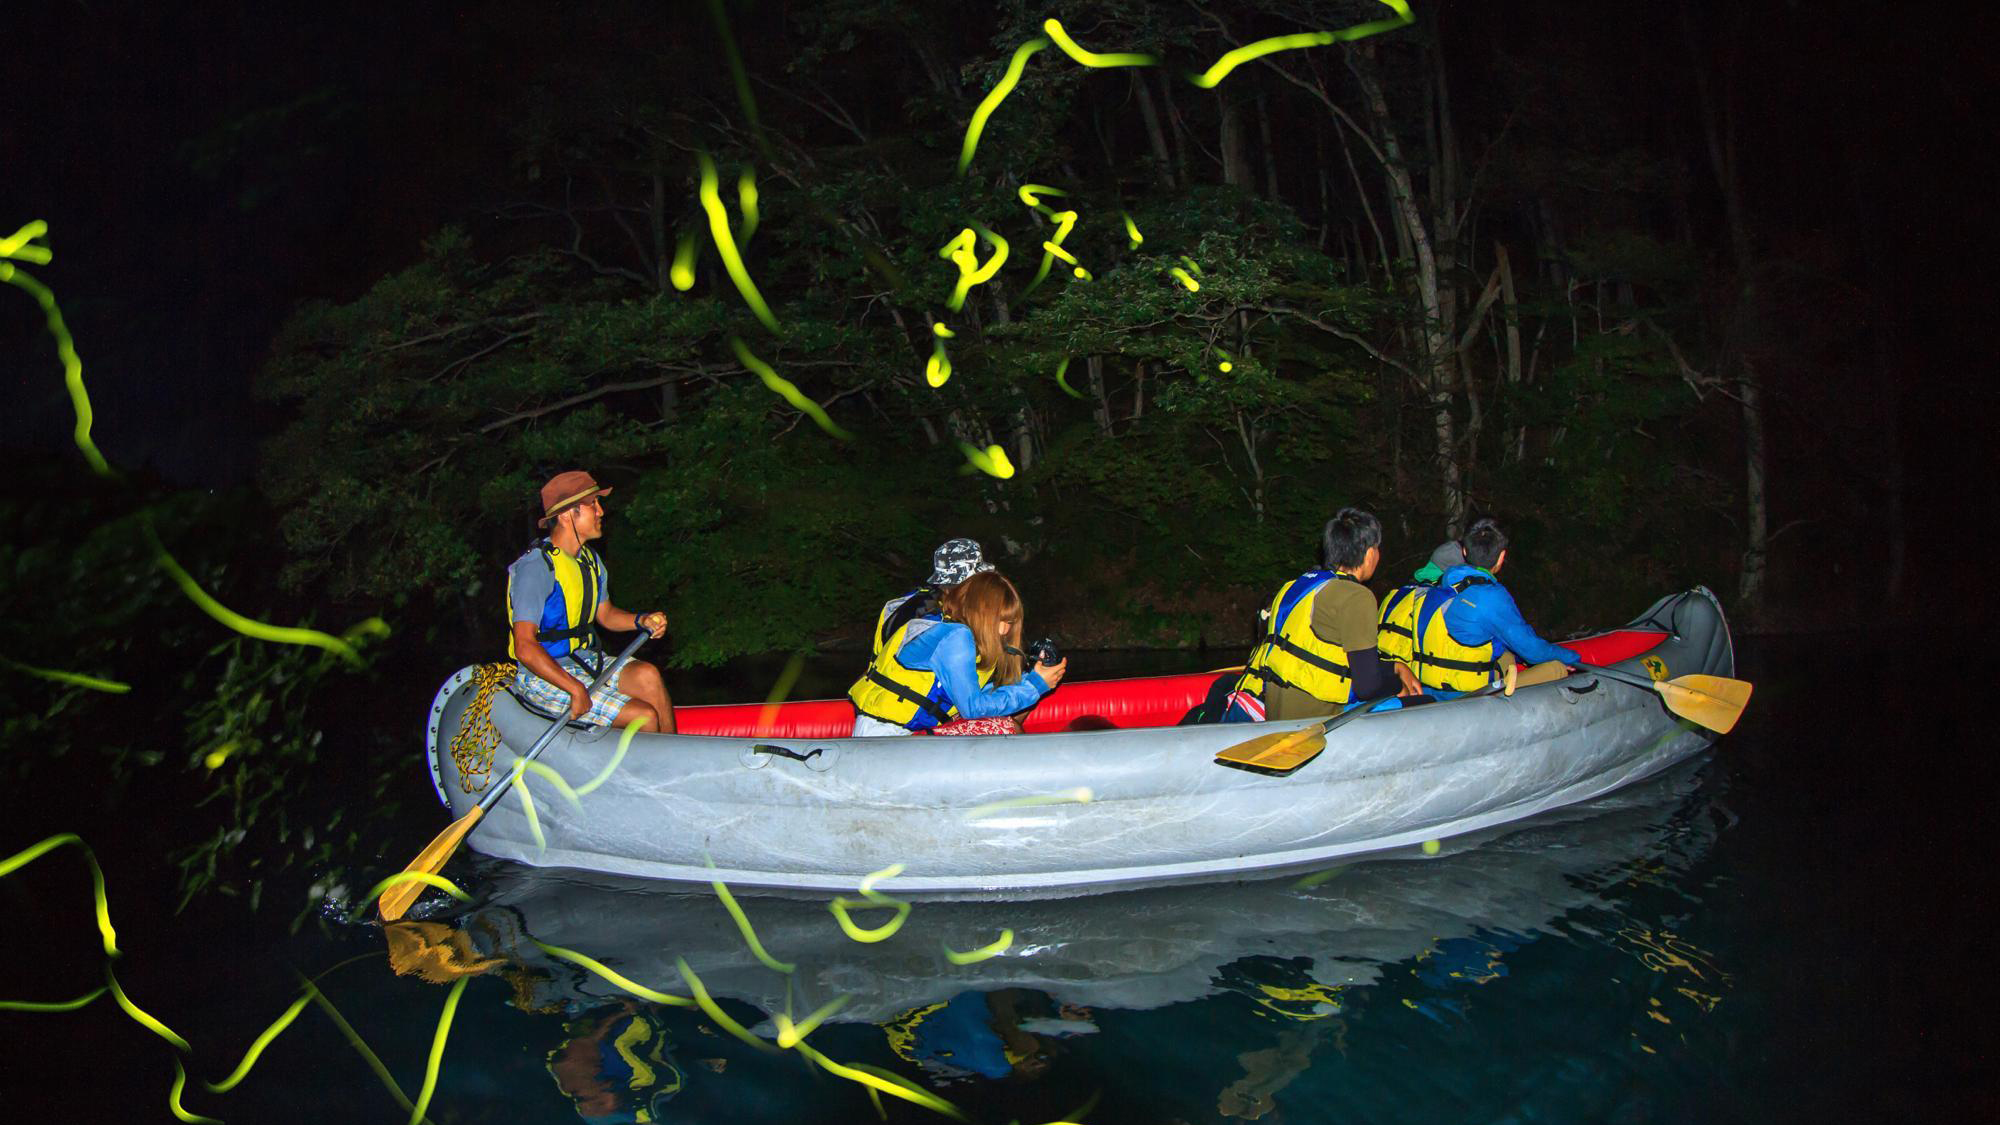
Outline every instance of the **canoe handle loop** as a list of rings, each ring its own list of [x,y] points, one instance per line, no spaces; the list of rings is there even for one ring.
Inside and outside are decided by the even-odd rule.
[[[781,746],[759,743],[752,747],[754,753],[776,755],[804,763],[810,762],[812,758],[823,753],[824,748],[816,748],[804,754]]]
[[[1597,687],[1599,682],[1595,677],[1587,679],[1581,686],[1565,682],[1559,685],[1564,701],[1574,706],[1580,696],[1593,692]]]

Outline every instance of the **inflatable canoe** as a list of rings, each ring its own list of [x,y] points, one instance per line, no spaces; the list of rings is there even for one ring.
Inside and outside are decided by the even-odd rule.
[[[761,964],[715,893],[611,875],[494,864],[480,878],[481,902],[453,921],[482,956],[502,956],[540,971],[516,978],[528,1008],[598,1007],[624,995],[617,986],[534,945],[531,939],[588,954],[643,984],[678,990],[677,957],[690,964],[713,995],[747,1002],[763,1012],[806,1012],[845,994],[850,1000],[830,1022],[880,1023],[963,992],[1014,987],[1047,991],[1064,1003],[1129,1010],[1152,1009],[1234,990],[1293,1018],[1309,1018],[1277,998],[1338,1003],[1337,990],[1374,983],[1384,966],[1424,957],[1425,970],[1479,979],[1498,943],[1521,943],[1555,928],[1559,920],[1615,908],[1636,871],[1655,882],[1685,869],[1708,851],[1717,830],[1697,763],[1689,763],[1617,792],[1496,829],[1454,838],[1433,857],[1413,848],[1299,880],[1156,888],[1126,893],[1028,901],[926,902],[915,907],[891,940],[863,943],[846,938],[820,899],[764,898],[746,907],[765,949],[797,969],[785,976]],[[980,950],[1005,931],[1014,937],[1002,953],[967,964],[950,961],[943,950]],[[885,920],[878,913],[862,916],[869,927]]]
[[[1476,833],[1609,793],[1701,751],[1713,735],[1670,714],[1655,692],[1587,672],[1550,684],[1352,717],[1327,735],[1325,752],[1285,777],[1217,764],[1216,754],[1257,735],[1315,726],[1320,720],[1175,726],[1206,695],[1213,673],[1064,684],[1028,713],[1021,736],[849,739],[853,711],[845,700],[677,708],[678,735],[634,735],[621,757],[619,731],[570,726],[467,838],[473,851],[521,863],[776,892],[853,892],[870,873],[899,868],[881,887],[898,895],[1052,897],[1162,884],[1256,878],[1325,867],[1353,857]],[[469,666],[446,681],[430,711],[428,765],[439,796],[455,817],[470,811],[494,779],[505,777],[551,721]],[[1700,587],[1663,599],[1627,627],[1567,642],[1590,662],[1661,680],[1691,673],[1733,675],[1733,647],[1717,599]]]

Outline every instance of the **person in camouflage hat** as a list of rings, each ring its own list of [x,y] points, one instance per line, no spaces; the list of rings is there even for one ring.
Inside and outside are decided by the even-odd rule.
[[[970,538],[954,538],[940,545],[933,553],[933,571],[925,582],[908,592],[884,603],[873,635],[872,656],[878,656],[887,639],[906,624],[919,619],[941,620],[938,604],[942,595],[976,574],[995,569],[984,558],[980,545]]]

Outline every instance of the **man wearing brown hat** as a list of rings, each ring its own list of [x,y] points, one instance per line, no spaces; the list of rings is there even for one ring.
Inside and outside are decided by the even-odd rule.
[[[598,641],[596,626],[622,632],[644,627],[656,638],[663,634],[668,618],[659,611],[637,614],[615,607],[608,598],[608,574],[600,557],[587,544],[602,535],[603,498],[613,490],[598,485],[588,473],[574,470],[558,474],[541,488],[542,526],[549,535],[532,546],[509,566],[507,595],[510,617],[509,655],[518,662],[515,687],[531,703],[549,713],[566,712],[573,719],[595,725],[641,723],[641,729],[674,733],[672,706],[657,667],[635,658],[622,668],[615,684],[605,685],[593,699],[587,688],[609,659]]]

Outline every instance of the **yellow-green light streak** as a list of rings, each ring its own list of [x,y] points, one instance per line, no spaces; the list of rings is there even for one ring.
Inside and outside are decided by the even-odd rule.
[[[1016,470],[1003,447],[995,443],[982,450],[962,440],[958,444],[970,465],[961,472],[977,470],[999,479],[1009,479],[1015,475]]]
[[[311,993],[304,993],[253,1041],[243,1058],[231,1074],[220,1082],[205,1084],[211,1092],[226,1093],[240,1083],[248,1074],[268,1045],[289,1026],[312,1000]]]
[[[514,789],[519,799],[525,817],[539,853],[546,851],[546,839],[540,825],[534,801],[526,786],[517,784]]]
[[[48,837],[4,860],[0,860],[0,877],[5,877],[55,848],[72,843],[82,852],[91,873],[96,921],[102,938],[102,946],[107,956],[116,957],[120,955],[116,942],[116,933],[109,916],[108,899],[104,875],[92,851],[79,835],[72,833],[62,833]]]
[[[603,770],[589,781],[575,790],[575,794],[579,798],[597,789],[611,777],[621,763],[643,720],[635,719],[624,728],[612,759]]]
[[[696,258],[696,238],[691,234],[683,234],[678,240],[675,256],[669,272],[669,280],[676,290],[686,292],[692,288],[696,279],[694,266]]]
[[[301,979],[310,997],[334,1023],[345,1039],[364,1060],[371,1070],[404,1110],[413,1110],[414,1106],[378,1056],[332,1003],[312,982],[301,975]]]
[[[803,670],[804,658],[803,653],[794,653],[788,660],[786,666],[782,669],[759,712],[757,731],[760,736],[768,732],[776,720],[779,707],[789,694]]]
[[[28,293],[43,310],[46,328],[56,343],[75,417],[73,440],[93,471],[100,477],[112,478],[116,475],[94,443],[91,435],[94,413],[83,377],[82,366],[71,335],[51,290],[7,261],[0,259],[0,281],[12,284]],[[35,260],[27,251],[41,248],[23,247],[15,252],[15,256]]]
[[[1034,795],[1005,799],[976,806],[966,813],[966,820],[976,820],[1000,811],[1019,808],[1071,803],[1086,804],[1094,800],[1094,792],[1088,787],[1077,788],[1047,795]]]
[[[238,742],[231,740],[214,749],[204,756],[203,761],[206,768],[212,771],[221,767],[238,747]]]
[[[898,1076],[885,1077],[880,1073],[834,1062],[802,1041],[794,1049],[829,1073],[848,1079],[864,1086],[919,1105],[959,1121],[968,1121],[966,1115],[954,1105],[938,1096],[909,1084]]]
[[[516,761],[515,772],[517,784],[525,771],[532,771],[538,776],[546,780],[558,790],[577,811],[581,811],[580,794],[567,783],[560,773],[545,763],[533,759],[523,758]]]
[[[753,1034],[721,1009],[683,958],[676,957],[676,966],[693,996],[695,1003],[714,1021],[728,1033],[761,1051],[772,1052],[775,1048]]]
[[[108,964],[106,974],[109,989],[113,998],[119,1006],[138,1023],[170,1042],[183,1052],[189,1052],[191,1048],[185,1039],[167,1027],[164,1023],[138,1007],[124,992]]]
[[[1062,244],[1071,232],[1079,218],[1076,211],[1049,212],[1049,217],[1056,223],[1056,231],[1053,238],[1043,242],[1044,255],[1037,272],[1023,291],[1022,296],[1032,293],[1046,278],[1051,270],[1054,259],[1059,255],[1067,262],[1075,266],[1077,262],[1073,255],[1062,249]],[[1079,265],[1078,270],[1080,275],[1087,277]]]
[[[1144,242],[1144,237],[1129,214],[1121,211],[1121,215],[1129,240],[1128,249],[1136,249]]]
[[[254,620],[227,608],[206,592],[163,546],[151,528],[147,526],[146,533],[155,549],[155,560],[170,576],[192,602],[210,616],[228,628],[257,640],[322,648],[335,653],[352,665],[358,666],[362,663],[357,652],[347,641],[318,630],[301,627],[281,627]]]
[[[1397,17],[1369,22],[1338,31],[1309,32],[1267,38],[1227,51],[1201,75],[1190,76],[1190,81],[1198,87],[1211,88],[1217,85],[1235,69],[1243,64],[1277,52],[1353,41],[1409,25],[1415,20],[1405,0],[1378,0],[1383,4],[1398,13]]]
[[[860,900],[838,896],[829,903],[829,907],[843,931],[853,940],[863,943],[878,943],[892,936],[900,929],[910,912],[910,904],[877,891],[875,887],[879,882],[896,877],[905,869],[903,864],[897,863],[864,876],[859,885]],[[894,908],[897,913],[890,921],[872,929],[858,927],[849,916],[848,910],[869,907]]]
[[[52,261],[52,252],[48,247],[32,245],[32,241],[45,235],[49,229],[45,220],[33,220],[25,224],[12,235],[0,240],[0,258],[11,258],[38,264],[46,264]]]
[[[772,1018],[779,1032],[777,1043],[780,1048],[790,1049],[801,1042],[826,1019],[843,1007],[852,999],[851,994],[845,994],[813,1011],[801,1022],[794,1024],[789,1013],[779,1012]]]
[[[457,1005],[471,977],[460,977],[451,987],[444,1004],[434,1036],[426,1068],[425,1078],[419,1094],[411,1110],[409,1125],[418,1125],[422,1121],[437,1084],[443,1054]]]
[[[1014,936],[1012,929],[1003,929],[998,939],[990,944],[962,954],[946,946],[941,947],[948,961],[957,966],[971,965],[1003,954],[1012,944]]]
[[[531,937],[529,941],[548,955],[580,966],[619,988],[641,999],[670,1006],[695,1006],[695,1001],[686,997],[664,993],[635,982],[593,958],[577,951],[545,943]]]
[[[1022,185],[1017,191],[1017,196],[1024,205],[1047,214],[1053,214],[1052,210],[1042,203],[1040,195],[1067,197],[1069,193],[1065,190],[1045,185],[1031,183]]]
[[[78,1010],[86,1006],[108,991],[108,986],[102,986],[82,996],[72,1000],[48,1002],[36,1001],[0,1001],[0,1010],[32,1012],[64,1012]]]
[[[927,358],[924,371],[927,383],[933,388],[941,387],[951,376],[953,368],[942,339],[935,339],[932,354]]]
[[[1169,268],[1169,275],[1180,281],[1188,292],[1197,292],[1200,288],[1199,282],[1186,270],[1178,266]]]
[[[1139,53],[1118,53],[1100,54],[1083,49],[1067,33],[1058,20],[1049,17],[1042,26],[1049,39],[1062,51],[1072,59],[1083,66],[1094,68],[1112,68],[1156,65],[1159,61],[1156,56]]]
[[[414,881],[442,890],[461,903],[469,903],[472,897],[446,877],[434,873],[419,871],[403,871],[379,881],[361,901],[363,905],[373,902],[393,886]]]
[[[1341,865],[1321,871],[1310,874],[1299,879],[1292,885],[1294,889],[1309,889],[1322,884],[1336,877],[1345,871],[1348,865]]]
[[[1062,390],[1074,398],[1083,399],[1087,396],[1073,388],[1066,380],[1066,371],[1071,361],[1071,357],[1065,356],[1060,362],[1054,376]]]
[[[753,312],[768,329],[775,333],[780,331],[778,321],[751,278],[731,231],[719,192],[718,174],[713,160],[704,153],[699,155],[700,178],[698,196],[708,219],[711,236],[727,273]]]
[[[31,676],[53,682],[114,694],[128,693],[131,689],[131,684],[72,672],[41,668],[16,661],[5,656],[0,656],[0,665]]]
[[[174,1058],[175,1078],[170,1088],[168,1104],[170,1111],[177,1119],[190,1125],[224,1125],[220,1120],[195,1114],[184,1108],[181,1099],[187,1083],[187,1075],[184,1067],[178,1058]]]
[[[1014,53],[1001,78],[973,112],[965,134],[957,167],[957,175],[964,175],[974,156],[980,138],[991,116],[1017,86],[1028,60],[1036,53],[1050,46],[1050,40],[1037,36],[1022,44]]]
[[[740,338],[731,336],[730,344],[739,361],[759,376],[766,386],[809,417],[824,431],[838,440],[851,440],[853,435],[833,422],[823,408],[802,393],[794,384],[780,376],[771,366],[752,354]]]
[[[739,209],[743,217],[741,240],[746,244],[750,241],[760,222],[759,203],[759,195],[753,171],[746,167],[740,173],[737,185]]]
[[[942,322],[935,322],[930,326],[934,336],[943,339],[955,338],[957,334],[949,326]]]
[[[796,965],[776,960],[762,945],[745,913],[725,884],[718,879],[711,881],[711,886],[734,921],[752,952],[763,964],[777,972],[789,974],[795,970]]]
[[[901,928],[911,909],[909,902],[890,899],[883,901],[859,900],[838,896],[829,903],[829,908],[842,930],[850,939],[863,944],[879,943],[891,937]],[[847,912],[852,909],[864,909],[872,907],[895,908],[896,914],[890,921],[874,928],[864,928],[855,924]]]
[[[994,250],[984,263],[980,263],[974,251],[974,227],[964,228],[955,238],[939,251],[939,256],[953,263],[961,272],[947,307],[954,312],[961,310],[971,288],[990,280],[1007,260],[1010,250],[1008,242],[998,234],[982,226],[977,226],[977,232]]]

